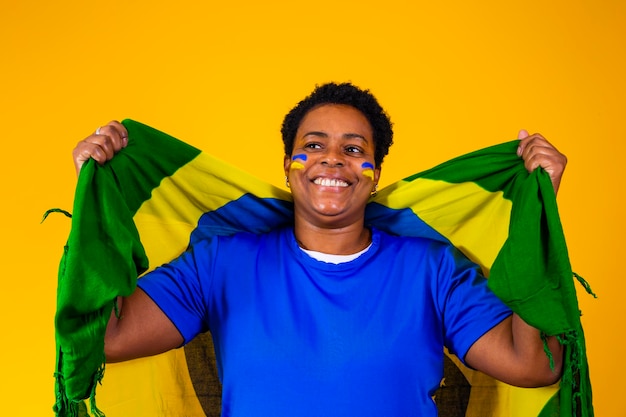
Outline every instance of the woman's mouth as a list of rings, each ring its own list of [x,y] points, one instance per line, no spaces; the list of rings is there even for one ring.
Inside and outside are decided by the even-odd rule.
[[[350,184],[345,181],[340,179],[317,177],[313,182],[317,185],[329,187],[348,187],[349,185]]]

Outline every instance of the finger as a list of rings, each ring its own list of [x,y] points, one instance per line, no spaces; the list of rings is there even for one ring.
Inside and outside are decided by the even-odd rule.
[[[79,173],[84,163],[91,158],[100,164],[104,164],[108,160],[106,150],[99,144],[90,141],[93,140],[95,135],[87,138],[77,144],[73,151],[73,156],[76,172]]]
[[[535,133],[520,140],[520,144],[518,148],[518,155],[522,157],[524,161],[524,165],[529,173],[540,167],[544,169],[550,178],[555,192],[558,192],[562,176],[567,164],[567,157],[556,149],[552,144],[545,139],[542,135]]]
[[[88,142],[87,140],[78,143],[73,152],[74,157],[75,161],[84,162],[91,158],[102,164],[107,161],[106,152],[97,144]]]
[[[99,135],[93,134],[77,144],[77,148],[80,147],[80,150],[86,150],[93,153],[92,157],[101,164],[113,158],[117,151],[119,144],[115,145],[114,140],[111,136],[100,133]],[[118,143],[119,139],[117,139]]]
[[[108,137],[107,142],[107,146],[109,143],[112,147],[114,153],[118,152],[127,145],[128,141],[128,133],[124,126],[120,123],[116,121],[112,121],[107,124],[96,129],[95,136],[103,136]]]
[[[101,165],[114,157],[116,153],[128,144],[128,132],[122,124],[116,121],[112,121],[105,125],[101,126],[96,129],[94,133],[78,143],[73,151],[73,157],[75,166],[77,173],[79,172],[85,162],[91,158]]]
[[[521,130],[518,135],[518,139],[520,140],[517,150],[518,156],[523,157],[528,153],[529,148],[532,148],[533,145],[542,144],[548,146],[552,146],[541,134],[535,133],[531,135],[525,130]],[[526,136],[523,135],[526,134]]]
[[[544,169],[549,176],[553,185],[555,192],[558,192],[561,179],[567,164],[567,159],[565,155],[561,153],[544,138],[540,137],[533,140],[527,145],[523,155],[525,168],[530,172],[540,167]]]
[[[530,172],[540,166],[546,169],[552,166],[558,170],[559,165],[564,167],[566,160],[565,156],[561,153],[542,136],[538,134],[534,134],[522,139],[520,144],[521,152],[520,156],[524,159],[525,165]]]
[[[530,136],[527,130],[523,129],[519,131],[518,135],[518,139],[523,139],[529,136]]]
[[[554,156],[547,153],[538,152],[534,152],[528,156],[525,160],[525,166],[529,172],[530,172],[540,167],[544,168],[548,172],[552,170],[558,163],[558,162]]]
[[[555,147],[542,136],[539,134],[534,134],[525,138],[520,141],[520,146],[523,148],[522,157],[526,159],[535,154],[556,155],[554,156],[562,155]]]
[[[567,163],[567,158],[561,154],[536,152],[527,158],[525,161],[525,168],[530,172],[531,172],[538,168],[543,168],[550,178],[553,184],[555,191],[557,191]]]
[[[128,132],[124,125],[116,120],[113,120],[108,123],[108,125],[113,126],[120,136],[122,140],[123,147],[127,146],[128,140]]]
[[[562,166],[564,167],[567,161],[566,157],[555,148],[546,142],[534,141],[536,142],[529,143],[525,148],[522,155],[526,166],[531,170],[541,165],[544,168],[548,168],[548,165],[557,167],[558,166]]]
[[[518,136],[517,138],[518,140],[522,140],[528,137],[529,135],[529,133],[525,130],[523,129],[518,132]],[[520,156],[521,156],[523,152],[523,147],[519,144],[517,150],[517,155]]]

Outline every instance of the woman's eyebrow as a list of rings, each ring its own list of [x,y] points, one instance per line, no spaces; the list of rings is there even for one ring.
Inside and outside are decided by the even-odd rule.
[[[366,137],[362,135],[359,133],[344,133],[342,136],[343,140],[358,139],[362,140],[365,144],[369,143],[369,142]],[[314,130],[311,131],[306,133],[301,137],[305,138],[311,136],[322,138],[329,138],[328,133],[320,131]]]
[[[368,141],[366,137],[361,134],[355,133],[346,133],[341,136],[345,139],[360,139],[367,143]],[[312,136],[324,137],[328,137],[329,136],[326,132],[320,131],[310,131],[303,135],[303,137]]]
[[[303,137],[311,136],[328,137],[328,134],[324,132],[320,131],[310,131],[303,135]]]
[[[347,133],[342,136],[346,139],[360,139],[367,143],[368,143],[368,141],[366,137],[360,134],[356,133]]]

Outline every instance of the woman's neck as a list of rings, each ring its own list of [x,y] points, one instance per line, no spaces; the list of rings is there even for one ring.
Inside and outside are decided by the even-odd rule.
[[[361,224],[338,228],[328,228],[320,227],[310,224],[296,221],[294,228],[294,233],[299,246],[304,249],[328,254],[343,255],[347,255],[357,253],[366,248],[371,242],[371,231]]]

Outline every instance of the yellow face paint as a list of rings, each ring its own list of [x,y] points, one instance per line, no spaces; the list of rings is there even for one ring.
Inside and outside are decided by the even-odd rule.
[[[302,169],[305,167],[303,163],[298,160],[304,161],[303,162],[307,160],[307,155],[305,154],[297,154],[292,157],[292,161],[290,165],[290,169]]]
[[[364,162],[362,165],[363,170],[362,173],[365,176],[369,178],[373,181],[374,181],[374,165],[368,162]]]

